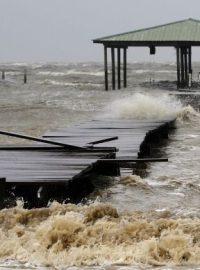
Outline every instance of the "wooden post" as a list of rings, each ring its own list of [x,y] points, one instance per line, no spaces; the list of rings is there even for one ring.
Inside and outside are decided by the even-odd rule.
[[[192,56],[191,45],[188,49],[188,55],[189,69],[189,87],[193,86],[192,85],[192,57],[191,59]]]
[[[192,54],[191,45],[188,49],[189,52],[188,53],[189,67],[189,73],[192,73],[192,61],[191,56],[192,58]]]
[[[111,55],[112,69],[112,89],[115,90],[115,51],[113,46],[111,49]]]
[[[120,48],[117,48],[118,62],[117,60],[118,64],[117,66],[118,72],[118,89],[122,88],[121,87],[121,59]]]
[[[0,209],[4,207],[5,192],[5,185],[6,179],[4,178],[0,178]]]
[[[180,48],[178,47],[176,48],[177,60],[177,88],[181,87],[180,86]]]
[[[24,73],[24,84],[28,83],[27,82],[27,70],[25,68]]]
[[[124,51],[124,55],[123,59],[124,57],[123,61],[124,59],[123,68],[123,76],[124,88],[128,87],[127,86],[127,48],[124,48],[123,53]]]
[[[187,57],[187,53],[188,49],[186,48],[184,48],[184,60],[185,68],[184,66],[185,72],[184,70],[185,74],[185,85],[187,88],[188,84],[188,63],[187,59],[188,61]]]
[[[2,80],[5,80],[5,72],[6,71],[2,70]]]
[[[104,65],[105,79],[105,90],[108,91],[108,68],[107,53],[107,48],[105,44],[104,47]]]
[[[185,81],[184,76],[184,62],[183,51],[183,47],[181,47],[181,84],[182,88],[184,85],[184,79]]]

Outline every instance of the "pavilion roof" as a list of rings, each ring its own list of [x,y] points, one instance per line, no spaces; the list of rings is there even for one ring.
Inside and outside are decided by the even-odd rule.
[[[120,45],[124,44],[128,46],[134,46],[159,45],[168,46],[175,45],[180,43],[184,43],[192,45],[200,45],[200,21],[190,18],[189,19],[183,20],[161,25],[143,29],[118,34],[100,38],[93,40],[94,43],[101,43],[109,45]]]

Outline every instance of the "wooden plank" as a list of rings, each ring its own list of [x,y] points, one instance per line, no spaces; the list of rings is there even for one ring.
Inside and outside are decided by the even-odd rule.
[[[125,163],[131,162],[136,163],[153,162],[168,162],[168,159],[166,158],[148,158],[138,159],[134,159],[130,157],[131,158],[119,158],[119,157],[116,159],[100,159],[96,162],[98,163],[111,164],[122,163],[126,162]]]
[[[115,140],[119,139],[118,138],[118,136],[114,136],[116,137],[112,137],[108,138],[95,141],[87,143],[93,145],[94,145],[103,143],[108,142]]]
[[[35,152],[39,151],[42,152],[46,152],[47,150],[51,151],[51,153],[57,153],[62,152],[68,155],[68,156],[73,155],[87,156],[88,155],[97,155],[97,156],[101,155],[105,155],[110,153],[116,151],[116,148],[110,147],[104,148],[106,147],[94,147],[91,149],[87,147],[88,148],[84,148],[84,150],[78,151],[72,150],[74,151],[68,151],[68,149],[62,148],[57,149],[57,148],[54,149],[53,147],[49,149],[48,147],[44,146],[29,146],[17,145],[19,146],[13,145],[9,145],[5,146],[0,146],[0,151],[4,151],[2,150],[9,151],[17,150],[22,151],[30,151]]]
[[[6,177],[6,183],[29,185],[36,184],[36,185],[57,183],[62,184],[79,177],[81,177],[86,173],[90,172],[96,162],[106,164],[115,164],[139,162],[151,162],[143,159],[141,161],[137,159],[140,146],[146,139],[146,134],[152,134],[151,130],[157,130],[155,133],[165,126],[168,127],[168,122],[156,121],[140,121],[133,122],[133,120],[116,120],[108,119],[104,121],[98,120],[83,123],[72,128],[65,128],[56,130],[46,133],[53,137],[53,142],[61,144],[70,143],[81,146],[78,150],[74,149],[69,150],[62,147],[54,146],[47,146],[44,144],[29,146],[10,146],[0,147],[0,170],[2,175]],[[94,145],[101,142],[101,147],[92,147],[92,149],[81,147],[89,142]],[[112,159],[116,151],[116,147],[120,149],[117,155],[118,160]],[[118,136],[118,140],[114,140]]]
[[[29,140],[39,142],[55,145],[65,147],[69,149],[76,150],[82,150],[82,148],[75,146],[67,144],[63,144],[61,143],[48,140],[40,139],[42,138],[37,138],[25,135],[14,133],[9,132],[0,130],[0,134],[3,135],[9,136],[17,138]]]

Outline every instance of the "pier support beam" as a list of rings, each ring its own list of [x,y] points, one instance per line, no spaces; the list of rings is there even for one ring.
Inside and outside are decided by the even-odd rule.
[[[176,48],[177,62],[177,88],[179,88],[181,83],[180,80],[181,75],[180,72],[180,48],[178,47]]]
[[[127,86],[127,48],[124,48],[123,51],[123,78],[124,88],[128,87]]]
[[[191,47],[177,47],[177,86],[180,87],[191,87],[192,77],[192,68],[191,51]]]
[[[121,52],[120,48],[117,48],[117,63],[118,77],[118,89],[121,89]]]
[[[117,82],[117,88],[121,90],[121,87],[127,88],[127,47],[111,47],[105,44],[104,45],[104,82],[105,90],[108,91],[109,89],[109,79],[108,60],[108,49],[111,49],[111,86],[112,90],[116,90],[116,80]],[[117,63],[116,65],[115,61],[115,57],[116,57]],[[116,50],[118,52],[115,52],[115,48]],[[117,76],[116,74],[117,71]],[[122,84],[123,81],[123,86]]]
[[[189,81],[188,83],[189,89],[192,85],[192,54],[191,45],[188,49],[188,60],[189,64],[188,62],[189,68]]]
[[[188,52],[187,54],[188,48],[184,48],[184,53],[183,51],[184,57],[184,67],[185,71],[184,69],[185,74],[184,78],[185,77],[184,85],[187,87],[188,85]]]
[[[111,55],[112,69],[112,89],[115,90],[115,49],[113,46],[111,49]]]
[[[184,85],[185,78],[184,77],[185,73],[184,75],[184,61],[183,48],[180,48],[181,60],[181,87],[185,86]]]
[[[105,79],[105,90],[108,91],[108,68],[107,53],[107,48],[104,44],[104,65]]]

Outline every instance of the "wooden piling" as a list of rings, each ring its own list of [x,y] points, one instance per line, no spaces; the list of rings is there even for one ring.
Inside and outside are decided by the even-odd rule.
[[[181,87],[180,86],[180,48],[178,47],[176,48],[177,62],[177,88]]]
[[[5,72],[6,71],[2,70],[2,80],[5,80]]]
[[[191,45],[188,49],[189,53],[188,51],[189,63],[189,73],[192,74],[192,54]]]
[[[185,78],[184,82],[184,86],[186,86],[187,88],[188,84],[188,56],[187,58],[188,54],[188,49],[186,48],[184,48],[184,66],[185,64],[184,68]]]
[[[189,80],[188,85],[190,89],[192,85],[192,57],[191,59],[192,56],[191,45],[188,49],[188,59],[189,65],[188,63],[189,67],[188,65],[189,71]]]
[[[27,82],[27,70],[25,68],[24,73],[24,81],[23,79],[25,85]]]
[[[115,49],[113,46],[111,49],[111,55],[112,69],[112,89],[115,90]]]
[[[118,89],[121,89],[121,53],[120,48],[117,48],[117,57],[118,55],[117,59],[118,57],[117,63],[118,77]]]
[[[182,46],[180,50],[181,52],[181,86],[184,86],[185,77],[184,76],[184,59],[183,48]]]
[[[124,88],[128,87],[127,86],[127,48],[124,48],[123,53],[123,59],[124,57],[123,61],[124,59],[123,66],[123,76]]]
[[[105,79],[105,90],[108,91],[108,68],[107,53],[107,48],[108,47],[104,46],[104,65]]]

